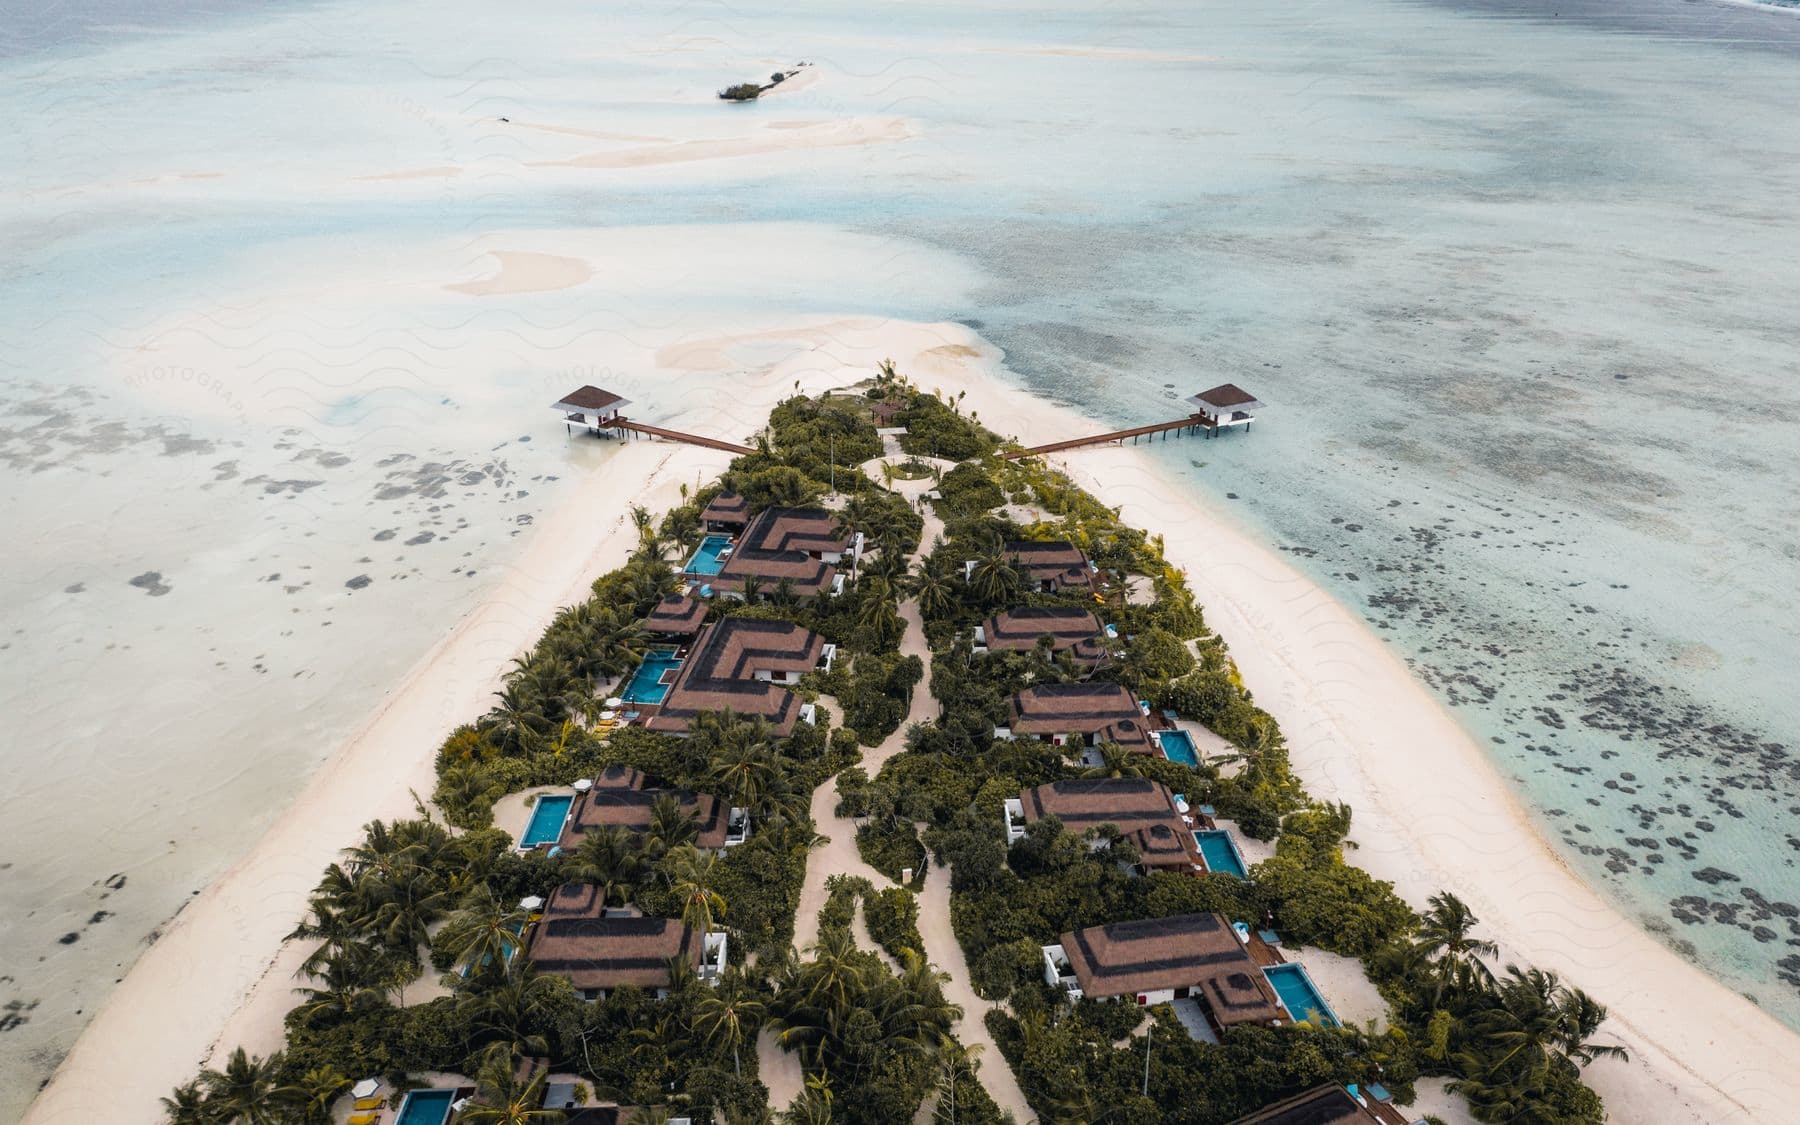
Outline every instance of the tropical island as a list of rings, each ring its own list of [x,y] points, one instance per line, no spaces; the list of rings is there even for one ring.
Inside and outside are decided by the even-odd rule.
[[[182,1122],[723,1122],[1278,1121],[1410,1122],[1420,1080],[1443,1077],[1481,1121],[1601,1122],[1605,1111],[1581,1070],[1620,1049],[1595,1042],[1606,1008],[1545,970],[1495,962],[1473,915],[1449,890],[1414,905],[1349,861],[1350,807],[1308,795],[1290,767],[1286,743],[1155,534],[1132,526],[1064,475],[1010,446],[958,402],[918,388],[889,365],[850,390],[786,399],[725,471],[664,513],[632,509],[636,549],[516,659],[492,708],[451,732],[437,752],[437,787],[409,819],[373,823],[324,874],[292,938],[308,951],[282,1051],[259,1057],[240,1050],[167,1095],[166,1119]],[[1333,986],[1368,988],[1386,1026],[1339,1016]]]
[[[722,100],[737,102],[753,101],[782,83],[793,77],[810,64],[803,61],[797,64],[794,68],[772,72],[768,83],[764,84],[749,82],[737,83],[720,90],[717,96]]]

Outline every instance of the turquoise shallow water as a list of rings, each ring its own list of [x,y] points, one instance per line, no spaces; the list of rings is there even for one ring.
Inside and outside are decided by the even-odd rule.
[[[1251,436],[1157,444],[1152,453],[1364,614],[1490,749],[1576,867],[1722,979],[1800,1025],[1800,773],[1796,766],[1800,502],[1790,484],[1800,371],[1790,307],[1799,252],[1794,19],[1740,8],[1716,21],[1587,13],[1551,20],[1522,0],[1477,8],[1351,0],[1302,10],[1176,3],[788,6],[780,13],[712,5],[545,6],[528,20],[481,5],[241,8],[124,30],[83,14],[79,34],[14,39],[0,101],[14,135],[0,214],[10,256],[0,275],[0,464],[7,526],[22,527],[1,588],[0,690],[13,716],[0,761],[34,768],[0,803],[14,865],[0,872],[0,1002],[16,1006],[0,1041],[0,1118],[15,1110],[155,928],[247,845],[329,749],[503,568],[520,534],[594,448],[547,441],[546,403],[578,382],[618,382],[668,412],[640,371],[582,357],[582,344],[800,315],[962,319],[1002,346],[1022,382],[1110,424],[1155,421],[1193,391],[1229,378],[1271,404]],[[413,280],[470,275],[494,231],[540,233],[549,252],[588,233],[640,231],[672,248],[635,277],[590,247],[598,288],[474,306]],[[735,121],[907,118],[906,141],[635,167],[547,169],[547,158],[711,135]],[[713,88],[801,58],[818,61],[822,80],[761,106],[719,107]],[[43,813],[79,796],[110,829],[42,851]],[[694,252],[697,234],[751,250],[735,258]]]

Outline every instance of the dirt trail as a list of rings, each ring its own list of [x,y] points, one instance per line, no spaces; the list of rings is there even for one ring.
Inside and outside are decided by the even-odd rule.
[[[988,1034],[983,1017],[993,1005],[975,996],[963,952],[951,928],[949,909],[949,872],[932,865],[920,896],[920,925],[927,961],[952,977],[945,987],[946,997],[965,1012],[955,1032],[960,1042],[976,1050],[982,1083],[1001,1108],[1011,1112],[1020,1125],[1036,1120],[1008,1064]],[[836,816],[836,783],[829,781],[815,791],[810,810],[818,832],[830,841],[810,853],[796,917],[795,947],[803,951],[818,938],[818,913],[827,900],[826,879],[836,873],[859,874],[881,889],[895,884],[863,861],[856,848],[854,820]],[[925,676],[915,689],[906,721],[877,747],[864,749],[860,764],[872,778],[890,758],[904,749],[905,731],[913,724],[933,721],[938,707],[930,694],[931,657],[916,599],[905,599],[898,611],[907,628],[899,650],[924,662]],[[801,1083],[796,1077],[789,1085],[786,1067],[797,1076],[799,1068],[780,1050],[766,1033],[758,1042],[764,1082],[770,1086],[772,1106],[787,1106],[800,1091]],[[942,521],[927,507],[921,513],[925,520],[920,551],[927,551],[944,530]],[[935,483],[929,479],[894,482],[894,489],[915,503]],[[869,938],[859,908],[854,930],[859,944],[880,952]],[[781,1091],[770,1077],[774,1073],[785,1079]],[[895,444],[889,456],[899,453]]]

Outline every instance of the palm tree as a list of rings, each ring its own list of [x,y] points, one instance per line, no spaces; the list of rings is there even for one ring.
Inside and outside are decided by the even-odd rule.
[[[674,850],[693,841],[698,835],[698,823],[694,814],[686,809],[674,793],[663,793],[655,798],[652,804],[649,824],[644,834],[644,851],[647,858],[653,862],[659,860]]]
[[[755,604],[763,585],[763,577],[753,573],[742,576],[740,589],[745,604]]]
[[[701,997],[695,1008],[694,1019],[695,1027],[708,1044],[714,1047],[729,1043],[732,1053],[735,1074],[741,1076],[740,1048],[764,1018],[766,1007],[738,967],[734,966],[727,969],[714,988]]]
[[[530,917],[528,911],[508,906],[496,898],[488,885],[482,884],[465,898],[459,910],[448,919],[437,936],[437,944],[452,954],[454,969],[466,977],[480,975],[491,969],[501,974],[510,974],[514,967],[516,955],[523,943],[522,935]]]
[[[715,754],[712,777],[725,791],[733,806],[754,810],[782,777],[782,767],[771,745],[765,742],[734,741]]]
[[[1095,749],[1101,760],[1099,764],[1085,769],[1082,776],[1088,778],[1119,778],[1143,776],[1147,756],[1127,749],[1113,741],[1102,741]]]
[[[956,583],[953,576],[936,553],[920,563],[910,584],[912,594],[918,599],[921,615],[934,620],[945,616],[954,611],[957,603],[957,592]]]
[[[639,536],[640,545],[647,546],[655,542],[655,532],[651,514],[648,508],[642,505],[635,504],[630,507],[630,516]]]
[[[976,560],[976,564],[970,576],[970,584],[977,598],[990,606],[1009,602],[1016,598],[1022,583],[1022,576],[1005,552],[1003,543],[996,539],[989,549]]]
[[[328,1120],[331,1104],[352,1086],[352,1080],[341,1072],[330,1066],[321,1066],[308,1071],[293,1084],[279,1088],[275,1095],[299,1116],[294,1125],[321,1125]]]
[[[515,1056],[541,1056],[549,1053],[549,1043],[541,1029],[551,1017],[554,998],[566,987],[563,978],[535,973],[528,967],[506,978],[497,986],[484,990],[472,990],[459,993],[457,1001],[460,1016],[477,1032],[498,1038],[491,1049],[504,1046]]]
[[[718,877],[716,855],[701,852],[691,844],[683,844],[669,854],[667,863],[674,893],[682,904],[682,921],[702,934],[712,932],[715,916],[723,916],[727,910],[726,902],[716,889]]]
[[[1562,987],[1554,972],[1510,965],[1496,992],[1497,1006],[1478,1013],[1469,1022],[1474,1041],[1458,1057],[1461,1078],[1449,1085],[1453,1091],[1466,1094],[1478,1111],[1489,1119],[1511,1119],[1491,1116],[1503,1112],[1519,1116],[1518,1102],[1531,1102],[1554,1070],[1570,1076],[1598,1057],[1629,1058],[1625,1048],[1594,1043],[1589,1038],[1605,1018],[1605,1008],[1582,993]]]
[[[937,1049],[939,1068],[937,1080],[940,1110],[947,1107],[950,1125],[957,1125],[957,1092],[959,1086],[972,1086],[978,1082],[978,1063],[974,1057],[985,1048],[983,1044],[963,1045],[947,1035],[941,1039]]]
[[[803,1093],[783,1115],[784,1125],[829,1125],[832,1121],[832,1094],[829,1075],[821,1072],[807,1074]]]
[[[228,1125],[276,1125],[284,1120],[275,1093],[279,1056],[251,1058],[240,1046],[230,1056],[223,1071],[208,1068],[202,1072],[199,1081],[205,1092],[205,1107],[213,1120]]]
[[[319,981],[322,986],[297,989],[306,998],[296,1009],[309,1025],[330,1023],[383,1006],[389,993],[401,989],[414,975],[413,964],[365,941],[353,941],[340,945],[333,944],[321,947],[324,956],[310,959],[299,971]]]
[[[528,1078],[520,1079],[509,1052],[490,1048],[481,1064],[474,1103],[466,1108],[456,1120],[474,1125],[530,1125],[534,1122],[562,1121],[565,1115],[562,1110],[542,1107],[547,1071],[534,1070]],[[504,1044],[495,1044],[495,1048],[504,1048]]]
[[[522,752],[529,748],[549,721],[543,710],[542,701],[517,680],[510,680],[494,695],[498,701],[485,717],[483,725],[490,738],[505,751]]]
[[[1493,974],[1479,958],[1497,956],[1498,949],[1494,941],[1472,938],[1471,932],[1479,920],[1455,894],[1445,892],[1432,896],[1428,901],[1428,909],[1422,917],[1416,944],[1433,960],[1445,958],[1469,964],[1490,981]]]
[[[161,1103],[168,1125],[213,1125],[219,1118],[209,1108],[199,1078],[173,1088],[170,1095],[162,1098]]]
[[[602,905],[627,901],[643,867],[643,859],[635,839],[629,830],[619,825],[606,825],[587,831],[568,863],[569,873],[575,880],[593,885],[599,889]]]

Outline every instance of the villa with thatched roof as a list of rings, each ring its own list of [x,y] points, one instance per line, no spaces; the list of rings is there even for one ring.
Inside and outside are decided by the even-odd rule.
[[[1077,664],[1092,667],[1108,657],[1103,628],[1097,617],[1086,609],[1062,606],[1026,606],[1012,609],[990,617],[976,630],[976,645],[991,651],[1029,651],[1035,649],[1044,637],[1050,637],[1050,648],[1053,653],[1069,652]]]
[[[1068,541],[1038,541],[1014,540],[1004,543],[1003,551],[1010,561],[1023,571],[1028,581],[1041,592],[1054,592],[1069,588],[1091,589],[1095,574],[1083,552]]]
[[[767,594],[785,581],[796,596],[810,597],[841,590],[841,580],[834,565],[848,556],[853,558],[860,549],[861,534],[848,535],[838,528],[836,515],[823,509],[771,508],[757,515],[722,562],[719,572],[707,581],[718,592],[742,594],[751,579]]]
[[[731,808],[711,794],[698,794],[686,790],[648,788],[643,772],[633,767],[618,765],[606,767],[574,801],[556,845],[565,851],[575,850],[588,833],[607,826],[619,826],[637,835],[651,827],[654,806],[660,798],[674,796],[683,811],[696,820],[697,832],[693,845],[704,850],[721,850],[742,842],[750,835],[750,819],[747,809]]]
[[[645,632],[662,636],[689,637],[697,633],[704,623],[707,613],[707,605],[702,601],[679,594],[669,594],[661,599],[644,621],[643,627]]]
[[[687,962],[704,979],[715,979],[726,963],[726,934],[699,932],[678,920],[632,916],[608,911],[597,887],[583,883],[567,883],[556,889],[527,942],[527,957],[538,971],[566,977],[586,999],[598,999],[617,987],[634,986],[662,997],[672,983],[671,962]]]
[[[1077,997],[1134,999],[1140,1006],[1191,997],[1200,1001],[1214,1027],[1222,1029],[1243,1024],[1272,1024],[1290,1019],[1274,990],[1230,922],[1219,913],[1195,913],[1091,927],[1064,934],[1059,944],[1043,948],[1046,982]]]
[[[1010,702],[1011,725],[1002,737],[1030,736],[1046,738],[1060,745],[1075,739],[1090,747],[1109,741],[1138,752],[1151,753],[1153,748],[1148,733],[1148,720],[1129,691],[1117,683],[1040,684],[1014,694]]]
[[[1386,1100],[1385,1090],[1378,1086],[1366,1087],[1325,1084],[1274,1103],[1235,1121],[1231,1125],[1408,1125],[1410,1118]]]
[[[816,633],[788,622],[737,617],[729,617],[701,631],[656,712],[645,721],[649,730],[685,735],[692,720],[702,713],[729,710],[742,717],[759,717],[769,722],[779,736],[791,735],[796,721],[806,717],[811,708],[780,684],[797,682],[804,673],[815,669],[828,670],[837,650]]]
[[[701,512],[700,518],[705,529],[710,532],[738,533],[742,531],[749,522],[748,499],[733,491],[727,490],[716,495]]]
[[[1021,790],[1018,797],[1005,801],[1008,844],[1020,839],[1028,825],[1048,816],[1056,816],[1069,831],[1083,833],[1107,823],[1127,832],[1156,824],[1186,824],[1172,794],[1162,782],[1140,777],[1064,779]]]
[[[1080,834],[1111,824],[1137,847],[1142,872],[1161,870],[1195,874],[1206,870],[1190,825],[1167,787],[1151,779],[1125,777],[1066,779],[1022,790],[1018,798],[1007,799],[1003,807],[1008,845],[1023,837],[1029,824],[1054,815],[1068,831]]]

